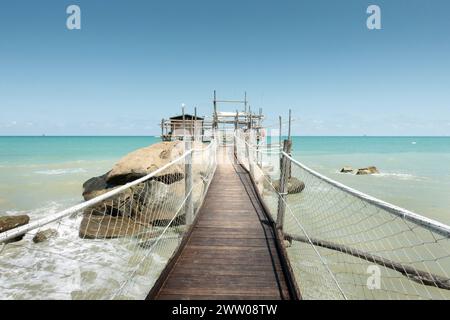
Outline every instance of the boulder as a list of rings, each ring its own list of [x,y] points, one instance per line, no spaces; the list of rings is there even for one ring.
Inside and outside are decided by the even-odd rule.
[[[169,185],[167,185],[158,181],[149,181],[151,191],[146,198],[146,199],[138,213],[134,216],[135,220],[144,225],[150,224],[159,226],[166,225],[174,218],[174,226],[184,222],[184,211],[182,207],[176,218],[175,215],[180,208],[185,198],[185,182],[183,180]],[[197,176],[198,177],[194,177],[193,184],[192,198],[194,210],[195,210],[200,206],[206,182]]]
[[[294,177],[292,177],[288,179],[288,183],[287,190],[288,194],[294,194],[302,192],[305,187],[305,186],[304,182],[303,182],[298,179]],[[277,192],[280,192],[280,182],[281,181],[277,180],[273,182],[273,185]]]
[[[110,184],[107,183],[106,178],[109,172],[105,174],[97,177],[94,177],[86,181],[83,185],[83,193],[82,193],[84,200],[88,201],[89,200],[107,192],[111,190],[114,186]]]
[[[111,185],[122,185],[140,178],[164,166],[180,156],[184,153],[184,144],[179,141],[171,141],[154,144],[148,147],[142,148],[128,154],[113,166],[112,170],[106,174],[106,184]],[[158,180],[168,184],[181,180],[184,176],[184,162],[180,161],[180,162],[170,167],[166,170],[157,175]]]
[[[141,207],[134,216],[135,220],[142,224],[147,225],[155,224],[160,225],[165,221],[170,221],[175,215],[176,211],[183,201],[184,189],[184,181],[181,181],[168,185],[162,182],[153,180],[148,182],[148,192],[141,200]]]
[[[353,172],[353,168],[348,166],[343,166],[345,167],[341,168],[340,173],[351,173]]]
[[[136,236],[146,231],[145,227],[128,217],[104,215],[102,216],[85,214],[80,225],[79,233],[79,237],[85,239],[107,239],[118,238],[128,236]]]
[[[195,177],[199,176],[206,177],[208,173],[208,166],[211,160],[210,158],[210,154],[202,152],[193,152],[192,155],[192,160],[193,176]],[[205,148],[204,144],[200,142],[195,142],[192,144],[192,148],[199,149]]]
[[[88,208],[84,210],[84,214],[95,215],[126,216],[131,216],[135,215],[139,207],[138,206],[139,203],[134,203],[131,206],[130,204],[133,199],[138,197],[134,192],[141,186],[136,186],[136,187],[128,189],[115,196],[112,197],[94,206]],[[104,193],[110,190],[96,191],[97,195]]]
[[[167,225],[174,217],[184,200],[185,196],[185,183],[184,178],[185,162],[181,161],[149,180],[138,184],[100,203],[85,210],[83,219],[80,226],[80,238],[112,238],[136,235],[131,231],[124,232],[124,230],[138,230],[155,225]],[[158,143],[146,148],[140,149],[129,154],[123,158],[107,173],[101,176],[92,178],[83,184],[83,196],[86,201],[112,190],[122,185],[146,175],[160,168],[180,156],[184,153],[184,143],[179,141]],[[204,190],[207,183],[208,166],[211,157],[201,152],[192,152],[193,181],[193,198],[194,210],[200,206]],[[184,210],[182,209],[174,220],[173,225],[183,224],[185,219]],[[200,142],[192,142],[192,148],[198,149],[208,146]],[[116,224],[128,226],[125,228],[116,228]]]
[[[4,232],[6,231],[29,223],[30,217],[27,215],[19,215],[17,216],[6,216],[0,217],[0,233]]]
[[[373,174],[377,174],[379,173],[378,169],[374,166],[372,166],[365,168],[361,168],[357,170],[356,175],[364,175]]]
[[[31,218],[27,215],[20,215],[16,216],[6,216],[0,217],[0,233],[4,232],[6,231],[29,223],[30,219]],[[19,241],[23,238],[24,234],[15,238],[8,241],[8,242],[12,242]]]
[[[37,232],[33,239],[32,239],[34,243],[38,243],[43,242],[47,240],[52,237],[56,237],[58,234],[58,232],[54,229],[48,229]]]

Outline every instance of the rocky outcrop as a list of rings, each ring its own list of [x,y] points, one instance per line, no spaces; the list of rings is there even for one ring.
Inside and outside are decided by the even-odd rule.
[[[87,201],[100,195],[111,190],[114,186],[110,184],[107,183],[106,178],[109,172],[105,174],[97,177],[94,177],[86,181],[83,185],[83,192],[82,194],[84,199]]]
[[[348,166],[345,166],[338,172],[343,173],[353,173],[354,169],[353,168]]]
[[[31,218],[27,215],[20,215],[16,216],[6,216],[0,217],[0,233],[4,232],[29,223],[30,219]],[[15,238],[8,241],[8,242],[12,242],[19,241],[23,238],[24,234]]]
[[[137,235],[145,230],[144,226],[141,225],[128,217],[116,217],[108,215],[93,215],[85,214],[80,225],[79,233],[79,237],[85,239],[107,239]]]
[[[172,221],[172,225],[184,224],[184,213],[181,207],[185,197],[184,161],[180,161],[148,180],[131,187],[117,195],[110,198],[99,204],[85,210],[83,219],[80,226],[80,238],[113,238],[139,235],[148,228],[155,225],[166,225]],[[122,185],[144,176],[160,168],[184,154],[184,142],[177,141],[157,143],[151,146],[134,151],[123,158],[107,173],[101,176],[92,178],[83,184],[83,196],[86,201],[112,190]],[[201,152],[193,152],[192,156],[193,180],[193,189],[192,193],[194,209],[198,208],[201,204],[202,197],[207,183],[206,176],[208,171],[207,165],[210,159]],[[191,146],[197,150],[204,146],[201,142],[196,142]]]
[[[377,174],[379,173],[378,169],[374,166],[372,166],[365,168],[361,168],[357,170],[356,175],[364,175],[373,174]]]
[[[58,234],[58,232],[54,229],[48,229],[37,232],[36,234],[33,238],[32,241],[35,243],[40,243],[45,241],[52,237],[56,237]]]
[[[288,181],[287,190],[288,194],[294,194],[302,192],[305,187],[305,186],[304,182],[303,182],[298,179],[294,177],[292,177],[288,179]],[[280,192],[280,182],[281,181],[277,180],[273,182],[273,185],[277,192]]]
[[[178,141],[172,142],[163,142],[152,145],[148,147],[139,149],[129,154],[116,163],[110,172],[106,173],[105,181],[107,185],[122,185],[145,176],[169,163],[180,156],[184,153],[184,146],[182,142]],[[179,162],[158,175],[159,179],[169,183],[178,181],[183,179],[184,168],[183,167],[183,162]]]

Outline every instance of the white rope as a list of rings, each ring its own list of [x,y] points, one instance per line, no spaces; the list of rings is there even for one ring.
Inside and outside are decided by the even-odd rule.
[[[128,183],[104,194],[60,212],[34,222],[29,223],[21,227],[18,227],[4,232],[0,234],[0,243],[4,242],[11,239],[24,234],[28,232],[46,225],[71,215],[84,209],[100,203],[116,195],[117,195],[130,188],[148,180],[154,177],[168,168],[184,159],[184,158],[193,151],[188,151],[178,158],[158,169],[143,177]]]
[[[450,238],[450,226],[444,224],[416,213],[410,211],[406,209],[399,207],[376,198],[361,192],[336,181],[329,178],[311,169],[293,158],[282,150],[282,154],[288,158],[293,163],[313,175],[335,187],[363,200],[400,217],[420,225],[434,232],[436,232]]]
[[[262,171],[259,167],[254,165],[254,167],[258,168],[263,174],[264,179],[269,183],[273,191],[278,194],[278,199],[284,202],[289,211],[299,227],[308,240],[310,244],[320,260],[323,265],[329,274],[344,299],[347,300],[347,298],[344,292],[335,276],[325,260],[321,255],[311,240],[308,234],[293,213],[289,205],[283,196],[284,195],[276,190],[273,184]],[[235,134],[236,139],[252,148],[256,150],[254,147],[250,146],[250,144],[243,139],[242,139]],[[250,161],[250,158],[245,160]]]
[[[6,236],[2,233],[2,241],[26,233],[24,238],[20,241],[4,245],[0,265],[2,288],[0,292],[0,300],[14,296],[20,299],[39,299],[44,294],[47,299],[141,299],[145,297],[159,276],[168,260],[175,253],[187,227],[183,213],[188,198],[192,195],[194,216],[198,213],[215,171],[217,163],[216,151],[218,145],[213,138],[208,146],[192,149],[166,165],[148,175],[88,201],[54,214],[42,213],[48,216],[27,226],[15,229]],[[185,190],[184,177],[179,177],[178,172],[184,169],[188,154],[192,154],[193,182],[190,190]],[[59,234],[42,243],[33,243],[30,239],[40,231],[43,226],[56,230]]]
[[[277,202],[285,203],[286,213],[283,228],[285,233],[305,240],[293,240],[290,247],[286,248],[299,287],[304,299],[333,299],[337,298],[350,299],[450,299],[450,290],[445,289],[450,281],[450,251],[449,226],[370,196],[335,181],[318,173],[296,160],[292,156],[281,151],[275,156],[271,153],[260,153],[255,146],[255,137],[252,133],[244,135],[240,130],[236,135],[237,151],[238,160],[248,169],[252,162],[252,174],[260,194],[274,220],[277,220]],[[290,194],[284,197],[274,188],[273,179],[278,179],[277,170],[280,163],[280,156],[285,156],[291,162],[291,175],[305,184],[304,190],[297,194]],[[370,275],[366,272],[375,262],[381,271],[380,285],[376,290],[369,288],[366,282]],[[273,164],[266,168],[261,167],[257,162]],[[248,159],[245,151],[246,147],[250,150]]]
[[[176,217],[178,217],[179,212],[183,209],[186,202],[188,198],[192,193],[193,189],[193,187],[192,187],[186,196],[176,212],[170,221],[164,229],[163,231],[154,242],[142,259],[141,264],[145,258],[148,257],[148,254],[151,253],[153,248],[158,244],[162,237],[168,229],[172,224]],[[134,269],[131,275],[127,281],[123,282],[119,289],[112,295],[111,299],[115,298],[121,293],[124,288],[135,275],[138,269],[139,265],[137,265]]]

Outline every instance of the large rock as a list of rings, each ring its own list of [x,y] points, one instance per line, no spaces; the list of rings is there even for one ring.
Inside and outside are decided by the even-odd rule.
[[[340,171],[340,173],[351,173],[353,172],[353,168],[348,166],[344,166]]]
[[[155,225],[166,225],[173,220],[173,225],[183,224],[185,216],[182,206],[185,196],[185,182],[184,178],[185,162],[180,161],[149,180],[138,184],[85,210],[84,217],[80,226],[80,238],[111,238],[136,235],[130,231],[124,233],[123,228],[116,228],[117,224],[134,227],[128,230],[134,229],[138,230]],[[122,185],[151,173],[184,154],[184,143],[179,141],[159,143],[133,152],[123,158],[107,173],[101,176],[92,178],[83,184],[83,196],[86,201],[112,190]],[[199,152],[193,151],[192,156],[193,182],[193,205],[196,210],[201,204],[202,198],[207,182],[207,175],[211,169],[207,165],[212,161],[207,152]],[[208,146],[200,142],[193,142],[191,147],[198,150]]]
[[[369,166],[371,167],[364,168],[360,168],[356,173],[356,175],[362,175],[373,174],[377,174],[379,173],[378,169],[374,166]]]
[[[111,190],[114,186],[110,184],[107,183],[106,178],[109,172],[105,174],[97,177],[94,177],[86,181],[83,185],[83,192],[82,194],[85,200],[87,201]]]
[[[57,230],[53,229],[47,229],[37,232],[36,234],[33,238],[32,240],[34,243],[38,243],[43,242],[47,240],[52,237],[56,237],[58,234]]]
[[[177,211],[181,206],[185,197],[185,184],[184,180],[179,181],[171,184],[166,184],[160,181],[155,180],[151,180],[146,182],[139,184],[99,204],[85,210],[85,215],[94,216],[102,216],[106,215],[116,217],[129,217],[134,221],[144,226],[150,226],[155,224],[160,225],[166,224],[174,218]],[[193,183],[193,204],[195,209],[200,206],[206,183],[200,175],[194,176]],[[182,208],[175,220],[178,224],[184,217],[184,212]]]
[[[185,214],[182,205],[185,198],[185,182],[183,180],[169,185],[167,185],[158,181],[153,181],[149,182],[151,192],[149,192],[139,211],[135,216],[135,220],[145,225],[151,224],[162,225],[166,225],[173,219],[175,225],[183,223]],[[193,181],[192,198],[194,210],[196,210],[201,204],[202,197],[205,190],[205,184],[207,183],[197,176]]]
[[[292,177],[288,179],[288,183],[287,190],[288,194],[293,194],[300,193],[305,187],[305,186],[304,182],[303,182],[298,179],[294,177]],[[280,192],[280,184],[279,180],[277,180],[273,182],[273,185],[277,192]]]
[[[16,216],[6,216],[0,217],[0,233],[4,232],[29,223],[30,219],[31,218],[27,215],[20,215]],[[21,240],[22,239],[24,235],[22,235],[15,238],[8,241],[8,242],[12,242]]]
[[[6,231],[29,223],[30,217],[27,215],[19,215],[17,216],[6,216],[0,217],[0,233],[4,232]]]
[[[151,145],[151,146],[139,149],[129,154],[116,163],[110,172],[106,176],[105,180],[108,185],[122,185],[140,178],[160,168],[169,163],[173,160],[181,156],[184,152],[184,144],[179,141],[175,141],[171,142],[163,142]],[[183,179],[184,175],[184,162],[180,160],[180,162],[170,167],[166,170],[157,175],[158,179],[166,183],[172,183]]]
[[[192,154],[192,160],[193,176],[196,177],[200,176],[205,177],[208,173],[209,167],[208,169],[208,164],[210,164],[211,160],[211,156],[212,155],[207,152],[202,152],[194,151]],[[195,142],[191,145],[193,149],[199,150],[203,149],[207,147],[208,146],[200,142]]]
[[[107,239],[118,238],[128,236],[137,236],[145,232],[145,227],[137,223],[128,217],[116,217],[108,215],[104,215],[102,216],[85,214],[80,225],[79,234],[79,238],[90,239]]]

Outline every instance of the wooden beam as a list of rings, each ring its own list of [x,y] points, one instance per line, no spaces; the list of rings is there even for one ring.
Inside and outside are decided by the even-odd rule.
[[[284,236],[285,240],[292,241],[292,240],[315,245],[328,249],[337,251],[371,262],[398,272],[405,276],[410,280],[423,285],[431,286],[446,290],[450,290],[450,279],[414,268],[388,259],[365,252],[361,250],[323,240],[311,238],[307,238],[301,235],[285,233]]]
[[[193,181],[192,158],[192,151],[185,157],[185,198],[186,196],[185,210],[186,224],[191,225],[194,219],[193,200],[193,194],[192,196],[193,190]],[[185,137],[185,153],[191,150],[192,146],[190,137]]]
[[[281,162],[280,175],[280,193],[278,199],[277,223],[277,229],[282,231],[283,229],[284,220],[286,207],[286,202],[285,204],[288,188],[288,181],[291,163],[287,156],[283,154]],[[286,154],[290,154],[292,142],[289,140],[285,140],[284,143],[283,150]]]

